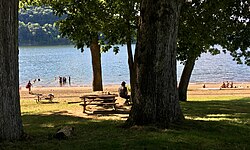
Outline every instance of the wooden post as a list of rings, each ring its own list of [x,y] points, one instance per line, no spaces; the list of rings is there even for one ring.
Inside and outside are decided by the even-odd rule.
[[[86,100],[84,96],[84,104],[83,109],[83,113],[85,113],[86,107]]]

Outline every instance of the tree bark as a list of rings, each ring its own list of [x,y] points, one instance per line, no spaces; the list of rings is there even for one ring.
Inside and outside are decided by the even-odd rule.
[[[93,78],[93,84],[92,82],[93,91],[103,91],[102,78],[102,73],[101,62],[101,58],[100,45],[98,43],[98,39],[96,38],[94,39],[93,39],[91,44],[90,47],[92,59]]]
[[[19,77],[18,54],[18,0],[1,0],[0,3],[0,140],[15,140],[20,139],[23,133],[23,128],[22,124],[20,107],[19,84]]]
[[[186,63],[182,72],[181,78],[179,84],[178,90],[179,94],[179,100],[182,101],[187,101],[187,91],[189,83],[193,69],[195,64],[196,58],[197,57],[192,57],[187,59]]]
[[[127,20],[127,23],[128,29],[126,37],[127,45],[128,61],[129,66],[130,80],[131,96],[131,100],[133,100],[134,94],[135,78],[134,60],[132,51],[131,36],[130,32],[131,32],[129,20]]]
[[[126,123],[130,126],[133,125],[148,125],[152,124],[160,127],[167,128],[170,124],[180,122],[184,119],[178,100],[176,67],[176,41],[180,11],[182,1],[178,0],[159,0],[155,1],[147,0],[142,0],[141,5],[141,20],[136,48],[135,57],[136,80],[135,87],[135,93],[133,104],[129,118]]]

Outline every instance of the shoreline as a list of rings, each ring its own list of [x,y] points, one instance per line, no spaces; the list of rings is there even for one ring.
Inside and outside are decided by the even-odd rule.
[[[59,86],[53,86],[47,85],[49,86],[43,85],[37,85],[39,86],[35,85],[32,85],[33,88],[68,88],[85,87],[90,87],[91,89],[92,85],[90,84],[86,85],[74,85],[68,86],[70,85],[61,86],[57,85]],[[209,85],[213,87],[216,86],[218,86],[218,89],[222,84],[222,82],[190,82],[189,85],[189,87],[197,86],[201,86],[205,84],[205,85]],[[250,82],[233,82],[235,86],[241,86],[239,85],[249,86],[250,88]],[[105,87],[120,86],[120,84],[105,84],[107,85],[103,85],[103,89]],[[25,90],[25,85],[19,85],[19,87],[23,89],[24,88]],[[129,82],[128,84],[127,82],[127,86],[130,86]],[[230,81],[229,82],[230,84]],[[178,84],[177,85],[178,87]]]
[[[217,92],[216,95],[226,93],[222,91],[227,91],[227,94],[228,93],[232,92],[233,95],[234,93],[235,92],[240,93],[244,92],[245,93],[249,93],[250,96],[250,82],[235,82],[234,84],[234,88],[220,88],[220,87],[222,83],[204,83],[190,83],[188,87],[188,94],[191,94],[202,93],[206,91],[210,91],[210,95],[211,94],[214,95],[211,92]],[[52,93],[59,97],[71,96],[72,97],[78,97],[85,94],[93,93],[91,84],[87,86],[61,86],[63,87],[57,86],[35,86],[31,88],[33,93],[38,93],[45,94]],[[108,92],[116,94],[118,94],[118,89],[120,85],[118,84],[111,84],[107,85],[103,85],[103,92]],[[27,89],[24,87],[19,88],[21,100],[23,98],[30,98],[35,96],[33,95],[29,94]],[[205,84],[206,87],[204,89],[203,86]]]

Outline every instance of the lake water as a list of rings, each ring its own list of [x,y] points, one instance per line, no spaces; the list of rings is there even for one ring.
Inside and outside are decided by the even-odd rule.
[[[26,47],[20,47],[19,58],[20,85],[22,86],[26,85],[27,81],[37,79],[41,79],[41,82],[35,82],[34,86],[59,86],[58,81],[58,76],[71,77],[71,86],[86,86],[92,84],[92,67],[90,51],[87,47],[83,53],[82,53],[73,46],[28,46]],[[203,54],[201,58],[197,61],[191,78],[191,82],[220,82],[224,81],[245,82],[250,82],[250,66],[236,64],[232,59],[230,55],[220,54],[221,55],[212,56],[209,54]],[[104,85],[111,84],[120,84],[121,81],[125,81],[129,84],[129,71],[127,61],[127,55],[126,46],[120,46],[120,52],[116,55],[111,51],[102,54],[102,67],[103,83]],[[177,68],[177,76],[179,81],[179,79],[184,65],[178,63]]]

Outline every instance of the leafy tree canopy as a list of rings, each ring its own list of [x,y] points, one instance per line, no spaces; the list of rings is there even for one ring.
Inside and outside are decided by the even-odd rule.
[[[54,23],[59,20],[64,18],[66,16],[59,17],[54,15],[52,9],[44,7],[27,7],[25,9],[23,8],[22,7],[19,11],[19,45],[53,45],[66,44],[70,44],[70,41],[64,38],[62,38],[59,34],[58,28],[56,27]]]
[[[46,0],[35,0],[27,2],[27,0],[22,0],[27,4],[34,4],[38,5],[44,4],[48,5],[52,7],[56,15],[60,16],[65,15],[68,17],[63,20],[59,21],[58,24],[62,36],[67,37],[76,44],[77,48],[82,48],[85,46],[90,46],[90,43],[98,34],[99,38],[99,42],[102,46],[102,50],[106,51],[111,48],[115,44],[126,44],[126,36],[131,34],[131,38],[135,37],[137,25],[135,16],[137,16],[139,7],[139,0],[123,1],[119,0],[115,1],[109,0],[78,1],[72,0],[66,0],[58,1],[54,0],[50,1]],[[117,47],[114,47],[114,51],[118,52]],[[127,32],[131,32],[130,34]]]
[[[222,46],[224,52],[229,51],[230,53],[238,63],[242,63],[240,57],[245,56],[245,63],[249,65],[250,64],[249,59],[250,54],[247,49],[250,45],[249,12],[249,0],[209,0],[203,1],[197,0],[193,0],[192,3],[185,3],[182,9],[181,19],[180,23],[178,39],[178,60],[184,61],[190,57],[199,57],[201,53],[208,52],[215,54],[221,53],[218,49],[214,48],[214,45],[218,45]]]
[[[106,8],[105,10],[105,4],[104,2],[99,0],[87,1],[86,1],[85,1],[63,0],[65,1],[50,1],[49,4],[53,9],[56,15],[61,16],[66,14],[68,16],[63,20],[59,21],[58,24],[62,36],[67,37],[76,44],[77,48],[81,48],[83,51],[83,49],[85,45],[89,47],[92,41],[99,35],[100,39],[100,40],[104,39],[103,35],[101,32],[104,28],[105,21],[109,21],[109,14],[107,10]]]

